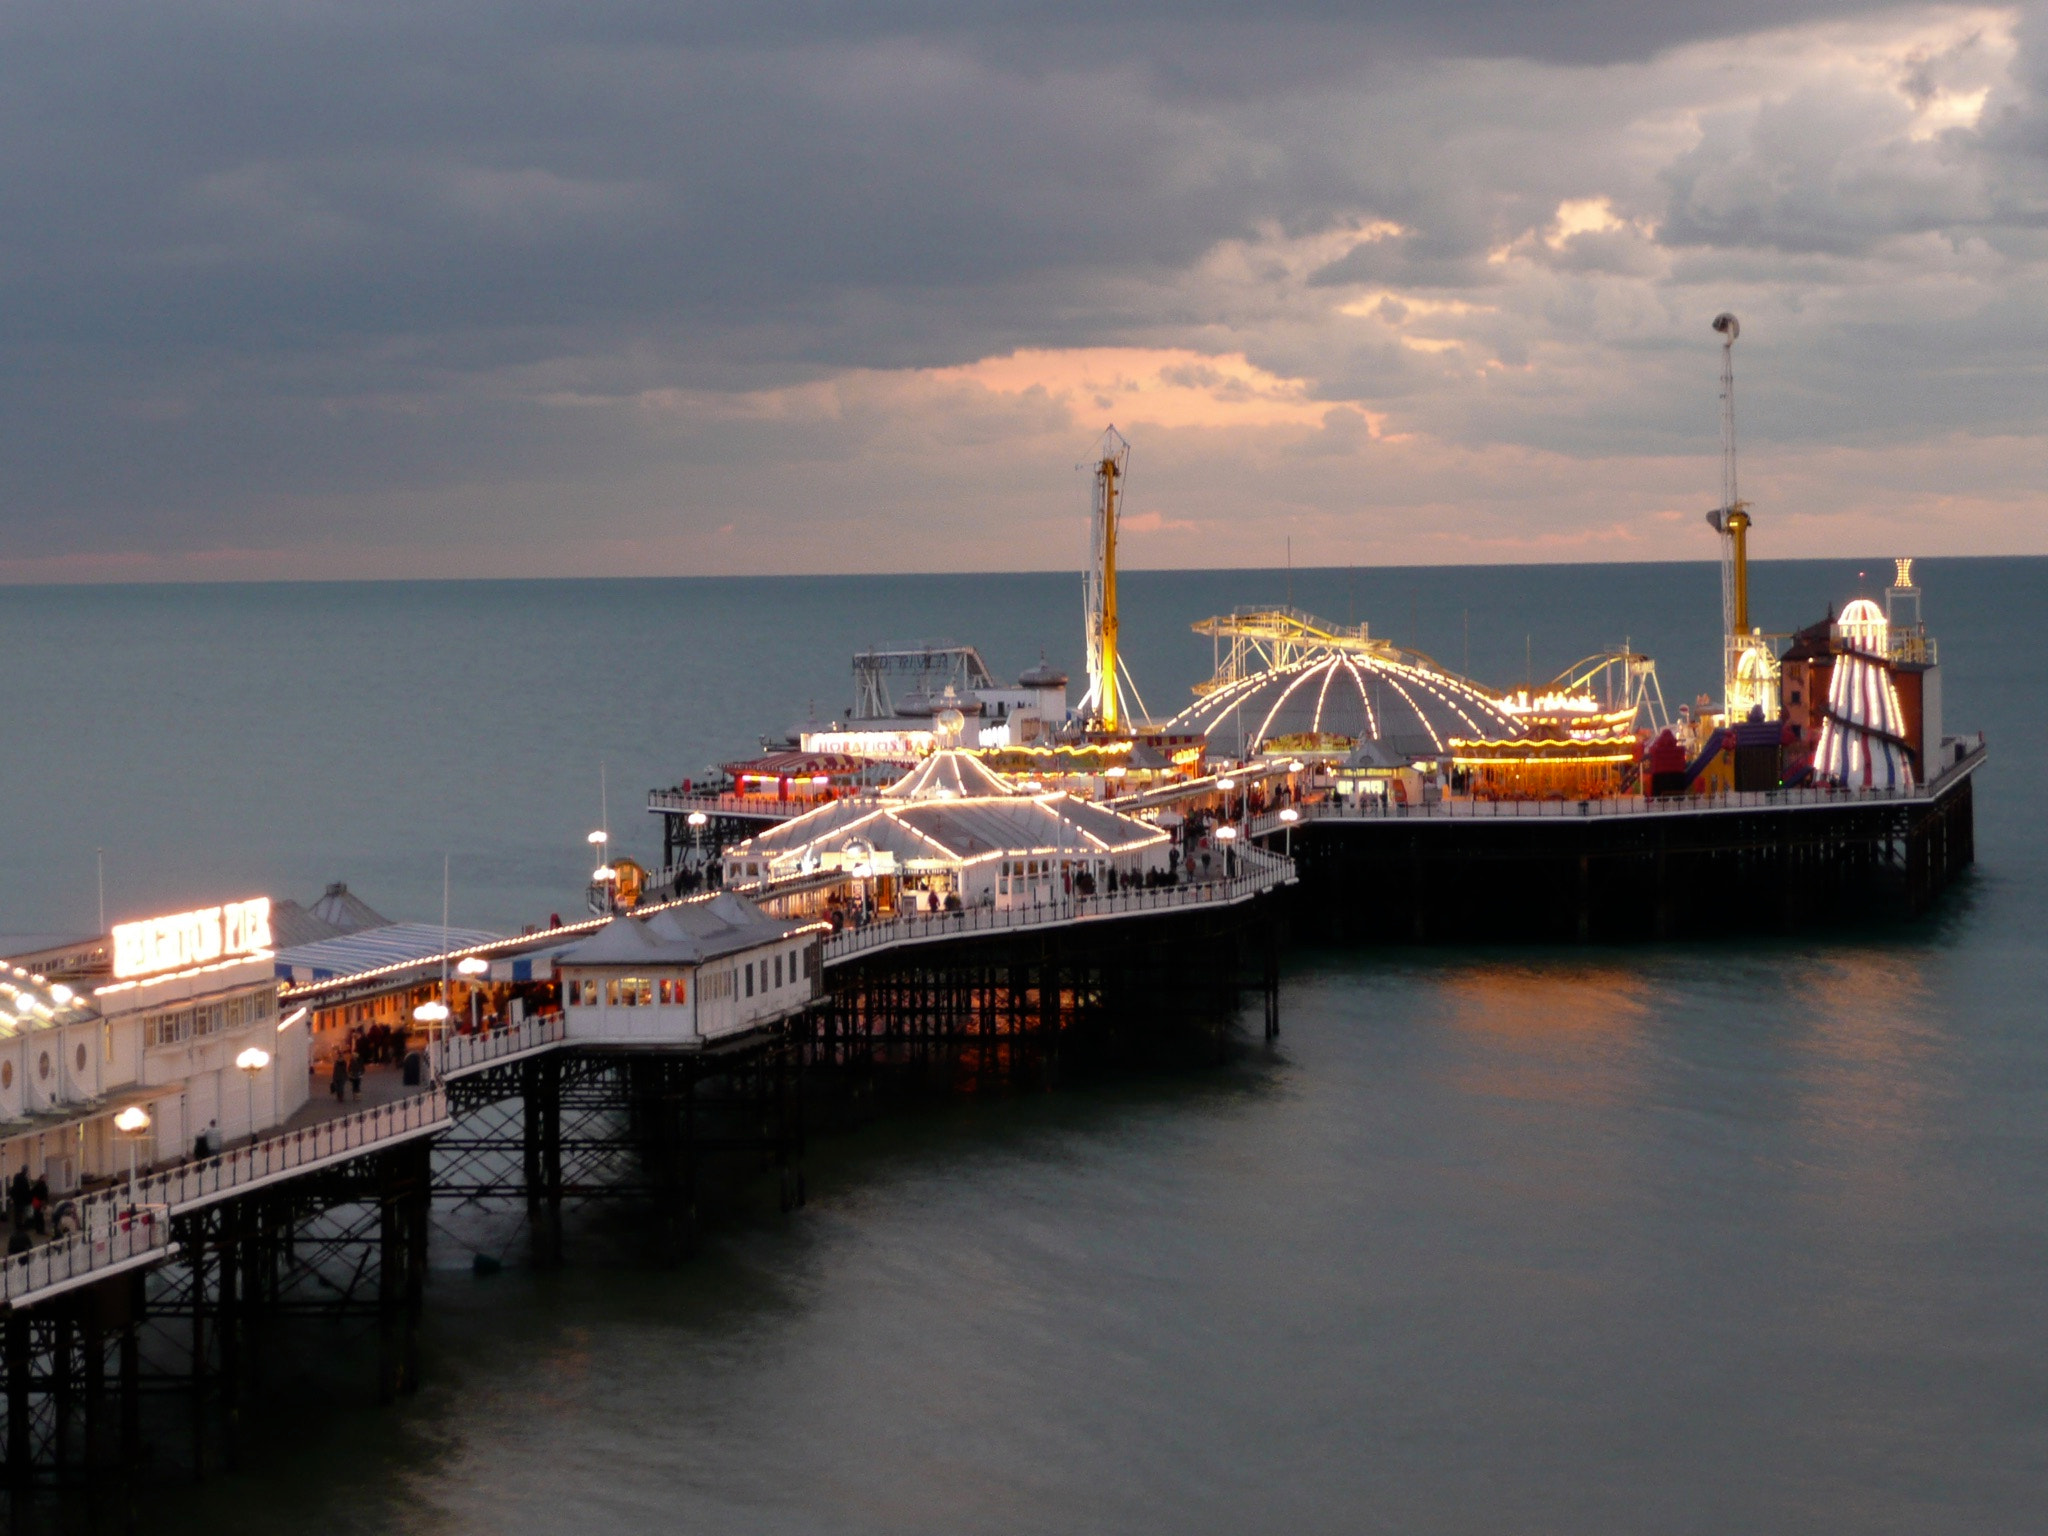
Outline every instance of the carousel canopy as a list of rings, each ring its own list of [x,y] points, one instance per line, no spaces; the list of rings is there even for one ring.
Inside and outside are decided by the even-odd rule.
[[[1022,792],[976,757],[964,751],[948,749],[933,753],[909,773],[881,792],[883,798],[894,800],[957,800],[973,798],[1014,796]]]
[[[1127,854],[1163,842],[1167,835],[1151,824],[1059,792],[1032,794],[1020,792],[965,751],[937,752],[910,775],[874,797],[836,801],[726,849],[727,868],[737,861],[761,860],[776,877],[827,866],[867,852],[891,854],[901,868],[953,868],[1003,854],[1064,853],[1081,857]]]
[[[1243,759],[1279,743],[1320,737],[1379,742],[1405,757],[1432,756],[1448,751],[1453,738],[1496,739],[1521,735],[1521,728],[1487,693],[1467,681],[1424,664],[1406,652],[1397,658],[1364,652],[1322,652],[1215,689],[1169,721],[1163,729],[1199,732],[1207,736],[1212,752]]]

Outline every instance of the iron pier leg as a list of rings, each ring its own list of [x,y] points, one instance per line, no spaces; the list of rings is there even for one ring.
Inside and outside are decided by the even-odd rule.
[[[31,1322],[26,1313],[12,1309],[6,1313],[4,1330],[7,1406],[7,1467],[9,1486],[15,1501],[13,1513],[19,1523],[20,1503],[31,1491],[32,1475],[30,1390],[31,1380]]]
[[[192,1321],[191,1344],[191,1380],[192,1402],[190,1418],[192,1437],[192,1464],[194,1481],[202,1480],[205,1474],[205,1424],[207,1357],[206,1315],[208,1295],[207,1275],[211,1214],[202,1210],[191,1218],[189,1228]]]
[[[89,1492],[97,1505],[98,1481],[97,1474],[105,1463],[104,1418],[106,1383],[106,1359],[105,1314],[110,1295],[103,1286],[85,1295],[83,1320],[85,1381],[83,1404],[83,1467]]]

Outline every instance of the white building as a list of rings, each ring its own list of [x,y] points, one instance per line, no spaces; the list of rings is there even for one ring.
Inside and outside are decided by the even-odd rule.
[[[629,1046],[700,1046],[795,1014],[820,993],[820,943],[826,924],[777,918],[726,891],[703,900],[668,908],[645,918],[623,915],[558,956],[567,1039],[575,1042]]]
[[[99,982],[58,983],[23,967],[0,966],[0,1180],[23,1168],[62,1195],[89,1181],[125,1175],[132,1157],[141,1165],[191,1152],[200,1134],[212,1127],[226,1142],[276,1127],[308,1100],[308,1032],[302,1020],[282,1029],[264,897],[113,928],[111,977]],[[148,1112],[148,1125],[131,1136],[115,1129],[114,1117],[135,1105]]]

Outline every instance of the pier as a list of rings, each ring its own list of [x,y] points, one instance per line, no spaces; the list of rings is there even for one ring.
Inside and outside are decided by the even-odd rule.
[[[841,1101],[885,1073],[1043,1087],[1067,1064],[1097,1059],[1151,1034],[1214,1052],[1248,992],[1261,997],[1267,1035],[1277,1031],[1278,934],[1272,900],[1295,876],[1285,857],[1247,847],[1236,872],[1210,882],[1072,896],[997,910],[897,914],[832,934],[799,916],[766,916],[731,960],[700,956],[687,995],[719,994],[727,965],[758,966],[764,1011],[721,1032],[699,1011],[690,1031],[626,1043],[601,1038],[610,1002],[564,1008],[555,973],[604,974],[604,952],[578,970],[577,947],[638,916],[602,919],[283,988],[295,1022],[324,1005],[361,1009],[374,993],[410,998],[461,958],[509,974],[547,953],[539,979],[502,985],[536,1000],[533,1009],[481,1032],[438,1032],[417,1051],[417,1087],[382,1069],[388,1100],[341,1113],[310,1101],[297,1120],[208,1155],[149,1166],[70,1201],[76,1228],[0,1263],[0,1480],[18,1502],[40,1490],[133,1488],[133,1479],[236,1463],[243,1416],[261,1391],[267,1355],[292,1317],[317,1317],[364,1330],[378,1402],[415,1390],[431,1208],[479,1205],[524,1215],[535,1263],[561,1262],[565,1217],[596,1202],[628,1202],[649,1213],[652,1257],[673,1261],[695,1249],[706,1195],[767,1180],[784,1212],[803,1205],[804,1100]],[[174,1393],[186,1431],[171,1443],[146,1406]],[[657,904],[656,915],[732,897]]]

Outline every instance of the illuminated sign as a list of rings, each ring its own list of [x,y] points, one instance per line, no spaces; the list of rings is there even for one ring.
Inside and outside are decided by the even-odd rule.
[[[894,760],[919,758],[933,751],[935,743],[934,733],[929,730],[845,730],[800,733],[799,748],[806,753],[838,753],[861,758]]]
[[[209,964],[227,958],[254,955],[271,947],[270,899],[260,897],[170,916],[115,925],[112,930],[115,978],[128,979]]]

